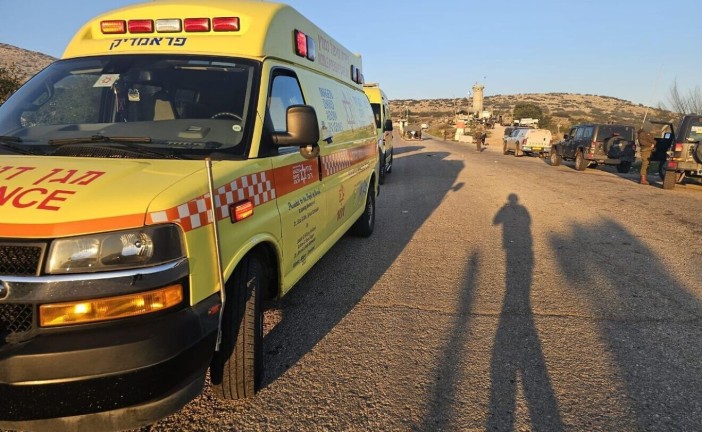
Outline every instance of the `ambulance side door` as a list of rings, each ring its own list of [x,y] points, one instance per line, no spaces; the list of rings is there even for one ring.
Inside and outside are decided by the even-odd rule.
[[[283,246],[281,265],[284,291],[289,289],[308,269],[314,260],[308,263],[308,259],[323,239],[328,219],[322,195],[320,176],[319,158],[306,159],[301,155],[298,147],[284,147],[274,148],[269,144],[276,188],[276,199],[281,220],[281,235]],[[283,132],[287,131],[286,114],[287,108],[292,105],[306,104],[305,99],[295,71],[282,67],[271,68],[268,93],[267,110],[264,121],[265,129],[274,132]]]

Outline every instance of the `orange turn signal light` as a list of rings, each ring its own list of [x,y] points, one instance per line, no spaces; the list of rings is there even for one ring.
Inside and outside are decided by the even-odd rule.
[[[47,327],[88,323],[130,317],[161,311],[179,304],[184,300],[183,287],[180,283],[151,291],[121,296],[43,305],[39,306],[39,322],[41,327]]]

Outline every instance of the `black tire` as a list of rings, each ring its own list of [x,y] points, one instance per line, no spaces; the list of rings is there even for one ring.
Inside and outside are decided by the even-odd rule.
[[[392,171],[393,164],[394,160],[393,154],[394,148],[390,150],[390,159],[388,164],[387,165],[386,174],[390,174]]]
[[[373,183],[370,183],[367,194],[366,201],[363,213],[361,215],[351,228],[351,233],[356,236],[361,237],[368,237],[373,233],[375,222],[375,215],[376,211],[375,206],[375,189]]]
[[[260,386],[263,369],[263,324],[262,297],[266,289],[267,277],[264,261],[253,253],[242,260],[227,283],[225,308],[222,320],[222,337],[219,351],[215,353],[210,368],[210,378],[215,395],[224,400],[230,400],[253,397]]]
[[[553,166],[558,166],[561,164],[562,160],[556,149],[551,149],[550,156],[549,154],[550,164]]]
[[[382,153],[380,153],[379,170],[379,178],[378,180],[380,185],[382,185],[385,183],[386,169],[386,156]]]
[[[590,163],[584,156],[582,151],[578,150],[576,154],[575,163],[575,169],[578,171],[583,171],[587,168]]]
[[[617,166],[617,171],[620,173],[627,173],[630,171],[632,164],[630,161],[621,161]]]
[[[697,163],[702,164],[702,142],[698,142],[695,147],[694,151],[693,152],[694,159],[695,159]]]
[[[665,171],[664,169],[663,174],[664,172],[662,181],[663,179],[662,185],[663,189],[667,190],[671,190],[674,189],[676,183],[677,177],[678,177],[676,172],[674,171]]]

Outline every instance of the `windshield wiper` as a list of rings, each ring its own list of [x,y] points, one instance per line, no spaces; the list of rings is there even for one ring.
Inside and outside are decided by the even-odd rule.
[[[35,152],[17,144],[24,142],[21,138],[13,136],[0,136],[0,142],[4,147],[12,150],[18,153],[28,155],[42,155],[41,153]]]
[[[69,144],[77,144],[105,142],[124,143],[151,143],[153,140],[149,137],[111,137],[100,135],[93,135],[89,137],[81,137],[57,139],[52,139],[47,142],[51,145],[57,145],[57,146]]]
[[[187,159],[186,157],[172,153],[161,152],[140,144],[148,144],[154,142],[151,137],[146,136],[138,137],[118,136],[112,137],[101,135],[94,135],[89,137],[82,137],[55,139],[49,140],[48,143],[53,146],[57,146],[77,144],[115,143],[124,145],[131,149],[143,152],[143,153],[158,156],[165,158],[170,158]]]

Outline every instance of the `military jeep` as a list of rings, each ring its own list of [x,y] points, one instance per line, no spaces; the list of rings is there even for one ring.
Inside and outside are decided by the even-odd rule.
[[[690,177],[702,178],[702,115],[692,114],[683,116],[676,130],[671,122],[651,120],[651,123],[662,125],[664,133],[662,138],[656,138],[656,145],[650,160],[659,162],[659,174],[663,181],[663,189],[674,189],[675,185],[683,182],[685,178]]]

